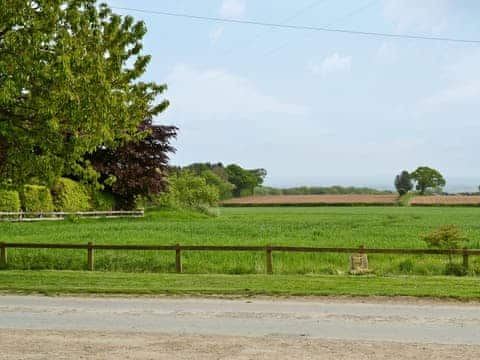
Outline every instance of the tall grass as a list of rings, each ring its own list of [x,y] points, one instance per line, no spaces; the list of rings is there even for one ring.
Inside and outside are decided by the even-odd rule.
[[[425,248],[425,244],[421,239],[422,235],[443,224],[454,224],[464,231],[469,239],[471,248],[478,248],[480,243],[480,208],[354,207],[333,207],[277,208],[221,208],[219,217],[210,217],[202,214],[170,211],[151,211],[144,219],[107,219],[36,223],[0,223],[0,242],[86,243],[90,241],[99,244],[138,244],[247,245],[279,245],[353,247],[363,246],[381,248]],[[185,273],[214,273],[237,274],[263,273],[265,269],[264,253],[244,252],[187,252],[182,255]],[[174,272],[174,252],[120,251],[106,251],[96,250],[95,260],[96,270],[138,272]],[[274,252],[274,272],[281,274],[341,274],[348,272],[348,254],[322,254],[282,253]],[[8,249],[9,269],[62,269],[81,270],[86,269],[86,251],[76,250],[42,250]],[[382,255],[370,255],[369,260],[371,269],[378,274],[413,274],[436,275],[443,274],[447,260],[444,256]],[[480,274],[480,259],[470,257],[471,275]]]

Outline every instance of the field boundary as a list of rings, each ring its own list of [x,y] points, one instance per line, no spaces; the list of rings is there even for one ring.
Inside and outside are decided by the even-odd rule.
[[[266,270],[266,274],[273,274],[273,252],[332,253],[361,254],[389,254],[396,255],[400,254],[419,255],[461,255],[463,258],[463,268],[468,271],[469,264],[469,256],[480,256],[480,249],[403,249],[381,248],[366,248],[362,246],[355,248],[313,247],[277,246],[273,245],[257,246],[226,246],[204,245],[122,245],[94,244],[90,242],[86,244],[25,243],[0,243],[0,269],[5,269],[8,267],[7,256],[7,248],[24,249],[52,249],[87,250],[87,268],[90,272],[95,270],[94,254],[96,250],[151,251],[175,251],[175,269],[177,273],[182,273],[182,251],[233,251],[242,252],[246,251],[265,252]]]
[[[144,210],[136,210],[132,211],[98,211],[76,212],[0,212],[0,221],[15,222],[23,222],[46,221],[65,220],[66,217],[93,218],[126,218],[131,217],[133,218],[144,217]]]

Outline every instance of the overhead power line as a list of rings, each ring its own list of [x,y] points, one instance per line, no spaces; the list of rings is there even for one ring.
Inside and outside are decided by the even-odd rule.
[[[480,44],[480,40],[476,40],[456,38],[442,37],[419,35],[400,34],[377,32],[360,31],[347,29],[324,27],[301,25],[292,25],[257,21],[247,20],[242,20],[214,17],[203,16],[183,13],[179,13],[163,11],[158,11],[134,8],[120,7],[111,7],[114,9],[159,15],[173,17],[190,19],[202,21],[248,25],[263,26],[263,27],[278,28],[293,30],[313,31],[339,33],[364,36],[387,38],[412,39],[417,40],[438,41],[458,43]]]
[[[293,14],[282,20],[281,19],[281,24],[287,24],[293,20],[301,16],[306,12],[313,9],[314,8],[319,5],[328,1],[329,0],[317,0],[300,9]],[[254,43],[254,41],[260,38],[269,32],[274,31],[272,30],[274,29],[270,28],[269,29],[263,30],[255,35],[253,38],[244,43],[250,45]],[[227,55],[231,54],[234,50],[239,48],[237,46],[233,46],[228,50],[224,53]]]
[[[363,6],[357,8],[338,19],[326,25],[328,27],[330,27],[336,25],[337,21],[347,19],[354,16],[363,11],[373,6],[377,1],[378,0],[372,0],[367,3],[368,4],[361,5]],[[292,39],[283,43],[282,45],[272,48],[266,52],[265,53],[266,56],[271,55],[283,49],[287,46],[292,42]]]

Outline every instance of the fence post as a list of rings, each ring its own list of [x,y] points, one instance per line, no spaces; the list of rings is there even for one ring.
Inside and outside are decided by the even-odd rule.
[[[0,269],[5,269],[7,266],[7,249],[4,243],[0,243]]]
[[[94,243],[90,242],[88,244],[87,256],[87,260],[88,264],[87,266],[89,271],[94,271],[94,251],[93,244]]]
[[[465,272],[468,272],[469,264],[469,260],[468,249],[466,247],[462,250],[464,250],[463,257],[463,265]]]
[[[272,250],[270,245],[267,245],[266,248],[266,270],[267,274],[273,274],[273,261]]]
[[[178,273],[182,273],[182,269],[181,252],[181,247],[178,243],[176,246],[176,258],[175,265],[177,274]]]

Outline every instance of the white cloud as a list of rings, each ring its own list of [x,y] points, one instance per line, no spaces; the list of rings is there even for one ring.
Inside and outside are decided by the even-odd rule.
[[[221,17],[230,18],[236,18],[236,19],[244,17],[246,10],[246,4],[244,0],[224,0],[222,4],[220,9],[219,14]]]
[[[352,56],[342,56],[337,53],[328,56],[322,61],[320,65],[316,64],[315,62],[311,61],[307,64],[308,69],[312,74],[326,76],[333,73],[349,72],[351,68]]]
[[[453,0],[383,0],[383,14],[386,20],[393,23],[399,32],[412,30],[432,32],[432,33],[440,31],[447,25],[450,11],[453,4]]]
[[[217,26],[219,27],[215,27],[210,33],[209,36],[212,43],[217,43],[223,35],[224,33],[224,27],[222,26]]]
[[[441,110],[446,106],[459,105],[477,105],[480,101],[480,71],[478,65],[480,61],[480,50],[475,53],[468,53],[452,64],[444,68],[442,75],[447,82],[446,86],[442,89],[423,100],[424,109],[432,111]]]
[[[166,79],[169,86],[169,98],[172,103],[172,111],[183,114],[189,114],[190,119],[201,116],[211,119],[223,120],[232,117],[238,119],[252,118],[255,122],[261,114],[280,114],[290,116],[304,116],[310,111],[304,106],[282,101],[271,95],[267,95],[260,90],[253,81],[247,79],[223,69],[206,69],[202,70],[188,65],[176,65]]]

